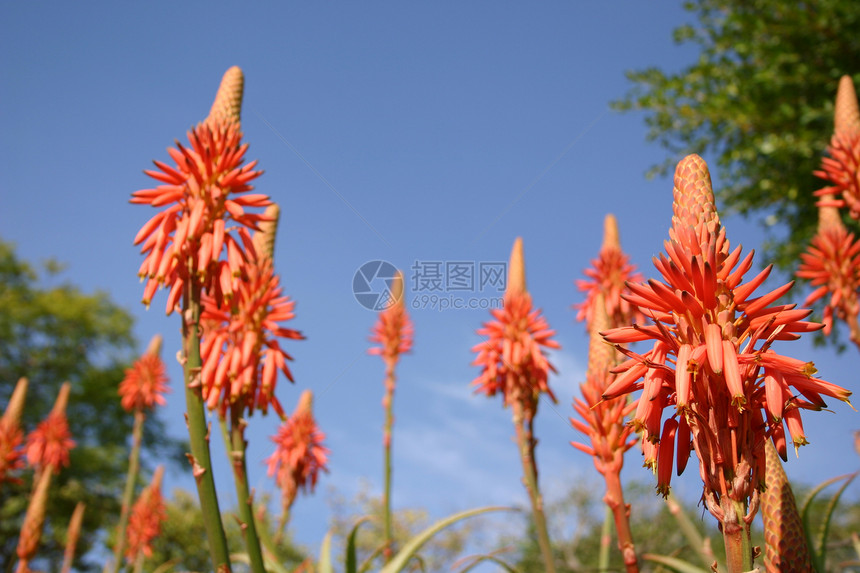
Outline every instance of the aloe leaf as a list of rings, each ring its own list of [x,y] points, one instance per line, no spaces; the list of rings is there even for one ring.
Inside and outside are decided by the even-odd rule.
[[[849,475],[830,500],[826,508],[823,520],[819,528],[816,545],[814,551],[814,557],[817,570],[823,571],[826,560],[826,543],[832,518],[839,500],[847,487],[857,476],[859,472]]]
[[[319,573],[334,573],[331,558],[331,552],[332,532],[331,530],[326,533],[320,548],[320,554],[318,567]]]
[[[812,503],[819,493],[829,486],[847,478],[849,474],[832,478],[823,482],[814,488],[808,493],[800,507],[801,519],[808,547],[810,551],[813,564],[817,567],[819,562],[817,550],[814,541],[812,533],[813,529],[811,523],[811,511]]]
[[[433,524],[420,533],[409,540],[387,565],[380,570],[380,573],[398,573],[403,570],[414,555],[416,555],[420,548],[437,533],[443,529],[463,519],[492,511],[514,511],[514,508],[506,507],[485,507],[465,511],[452,515]],[[321,573],[330,573],[323,570]]]
[[[682,559],[660,555],[648,554],[642,554],[641,557],[646,560],[661,564],[671,569],[680,573],[710,573],[710,571],[700,568]]]
[[[371,520],[371,516],[366,516],[361,518],[357,521],[348,535],[345,556],[345,569],[346,573],[358,573],[357,558],[357,553],[356,540],[358,531],[361,525],[366,522]]]
[[[411,560],[416,562],[417,563],[417,567],[422,573],[426,573],[426,565],[422,557],[421,556],[417,554],[413,556]]]
[[[358,573],[365,573],[369,571],[374,561],[382,552],[385,546],[384,542],[374,550],[372,554],[368,557],[358,570]]]
[[[476,555],[469,558],[474,560],[458,573],[467,573],[476,567],[481,563],[485,561],[491,562],[499,566],[500,568],[509,573],[519,573],[517,570],[499,558],[492,555]]]

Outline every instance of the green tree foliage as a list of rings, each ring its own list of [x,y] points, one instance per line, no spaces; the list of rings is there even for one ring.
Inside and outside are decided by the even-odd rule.
[[[613,103],[617,110],[644,110],[649,139],[657,141],[670,152],[668,159],[651,172],[665,172],[687,153],[698,153],[717,168],[720,179],[718,197],[729,211],[760,215],[766,226],[786,225],[789,240],[772,233],[766,247],[782,268],[791,269],[814,232],[817,216],[812,192],[824,185],[813,176],[833,130],[833,102],[839,78],[847,74],[860,81],[860,3],[841,0],[819,0],[815,2],[772,0],[697,0],[684,3],[685,9],[696,16],[696,23],[682,26],[673,31],[675,43],[695,46],[699,54],[694,63],[674,73],[653,67],[626,74],[634,85],[622,100]]]
[[[30,381],[22,424],[30,432],[50,411],[60,386],[66,380],[73,383],[67,413],[71,432],[78,446],[71,451],[71,466],[63,470],[53,483],[38,567],[51,571],[60,570],[67,524],[77,501],[83,501],[87,504],[78,554],[83,556],[103,532],[115,525],[119,512],[119,501],[126,474],[132,419],[120,406],[117,389],[126,368],[135,356],[131,317],[127,311],[115,305],[105,293],[86,294],[68,284],[45,286],[45,282],[54,283],[61,267],[53,261],[44,266],[50,281],[43,280],[30,264],[17,258],[11,244],[0,241],[0,408],[4,408],[18,379],[26,376]],[[0,571],[11,572],[17,559],[15,549],[31,485],[31,472],[26,472],[21,486],[5,485],[0,491]],[[182,448],[167,439],[163,423],[154,415],[147,420],[144,443],[150,454],[178,458]],[[97,570],[102,566],[79,557],[76,563],[77,570]]]

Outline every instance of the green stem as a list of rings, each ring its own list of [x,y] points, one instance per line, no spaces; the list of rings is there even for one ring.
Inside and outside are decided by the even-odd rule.
[[[607,506],[605,511],[605,515],[601,533],[600,548],[598,559],[598,571],[601,573],[606,573],[609,569],[610,550],[613,515],[611,508]]]
[[[143,551],[139,552],[134,565],[133,573],[143,573],[143,567],[145,559]]]
[[[136,409],[134,415],[134,421],[132,435],[132,447],[129,456],[129,467],[122,502],[120,517],[117,529],[117,536],[114,549],[114,556],[110,571],[117,573],[121,566],[126,537],[126,532],[138,474],[140,453],[145,415],[142,409]]]
[[[743,518],[746,513],[746,504],[732,500],[726,495],[721,500],[721,507],[724,513],[722,528],[725,543],[727,566],[728,573],[745,573],[753,570],[753,561],[749,527],[745,522]]]
[[[384,450],[384,478],[383,511],[384,547],[383,553],[384,563],[390,562],[393,556],[393,529],[391,503],[392,469],[391,450],[393,419],[393,400],[396,381],[394,372],[396,359],[392,360],[386,360],[385,397],[385,420],[383,440]]]
[[[624,503],[623,492],[619,472],[610,470],[605,473],[604,477],[607,489],[604,497],[604,501],[613,514],[618,540],[618,546],[628,573],[638,573],[638,562],[629,521],[629,507]],[[617,455],[622,455],[619,451]]]
[[[231,569],[226,539],[220,513],[212,469],[209,445],[209,430],[206,419],[200,379],[201,364],[199,330],[201,307],[200,299],[201,287],[196,280],[188,279],[183,299],[183,319],[182,323],[184,370],[187,415],[191,452],[189,456],[197,488],[212,560],[216,573],[229,573]]]
[[[260,544],[253,514],[253,499],[249,491],[246,462],[245,456],[247,443],[244,437],[244,427],[246,423],[241,416],[241,409],[238,405],[231,408],[231,425],[230,432],[231,442],[229,452],[232,464],[237,494],[238,508],[242,531],[249,557],[252,573],[266,573]]]
[[[533,517],[539,545],[544,562],[546,573],[555,573],[555,569],[542,498],[538,488],[537,469],[534,453],[536,442],[533,436],[531,420],[525,421],[523,413],[523,405],[516,399],[513,404],[514,420],[517,441],[520,452],[524,475],[523,482],[529,495],[533,512]]]

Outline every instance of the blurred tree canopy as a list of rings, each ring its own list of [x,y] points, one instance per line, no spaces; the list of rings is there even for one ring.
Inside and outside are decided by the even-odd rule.
[[[675,72],[652,67],[626,73],[633,86],[622,99],[612,103],[616,110],[644,110],[649,140],[657,141],[670,153],[664,163],[653,167],[649,174],[666,173],[684,154],[700,153],[719,177],[718,199],[726,211],[758,216],[765,226],[785,225],[789,239],[771,233],[766,244],[767,256],[784,269],[793,269],[797,256],[810,240],[818,220],[812,192],[824,186],[814,175],[833,130],[833,103],[839,78],[847,74],[860,81],[860,1],[822,0],[811,2],[772,0],[697,0],[684,3],[684,8],[696,17],[696,22],[674,29],[675,43],[695,46],[699,54],[694,63]]]
[[[4,409],[19,377],[26,377],[30,380],[22,424],[28,433],[49,413],[62,382],[71,381],[71,392],[67,413],[71,433],[77,445],[71,452],[71,466],[63,470],[53,482],[38,566],[49,571],[58,571],[62,560],[66,528],[76,502],[85,501],[86,507],[75,567],[80,571],[101,569],[101,564],[87,562],[85,554],[106,530],[115,526],[119,515],[119,503],[127,472],[132,417],[121,408],[117,390],[125,369],[135,357],[131,315],[111,301],[106,293],[85,294],[72,285],[43,286],[45,282],[54,283],[62,267],[52,260],[45,264],[44,272],[50,280],[46,282],[31,265],[17,257],[12,245],[0,240],[0,410]],[[0,493],[0,572],[11,572],[17,560],[16,545],[31,486],[32,472],[24,472],[22,485],[5,484]],[[150,415],[145,426],[143,465],[148,457],[180,459],[184,447],[167,437],[164,424],[157,416]]]

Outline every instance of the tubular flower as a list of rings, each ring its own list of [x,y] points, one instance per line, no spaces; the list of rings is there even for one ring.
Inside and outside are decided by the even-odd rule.
[[[25,399],[28,382],[26,378],[20,378],[3,414],[0,418],[0,486],[5,482],[18,483],[18,479],[9,475],[24,466],[23,452],[21,445],[23,438],[23,433],[20,427],[20,419]]]
[[[265,415],[270,404],[282,418],[283,409],[275,394],[278,369],[292,382],[293,377],[286,363],[293,358],[283,350],[277,338],[301,340],[305,337],[298,331],[284,327],[282,323],[294,318],[295,302],[283,294],[278,275],[274,272],[271,254],[260,249],[259,255],[245,266],[246,280],[239,281],[230,305],[221,304],[213,297],[204,295],[201,319],[203,334],[201,346],[203,398],[209,408],[224,414],[228,407],[237,406],[250,414],[259,407]],[[266,215],[273,221],[277,219],[277,210],[269,208]],[[262,231],[255,234],[254,241],[262,247],[265,242],[257,238],[266,233]],[[275,229],[266,227],[272,235]]]
[[[312,411],[312,394],[310,390],[304,390],[295,411],[279,428],[276,436],[271,438],[276,445],[275,451],[267,460],[269,477],[275,476],[275,482],[281,490],[284,507],[288,509],[292,504],[299,490],[313,492],[320,471],[328,472],[326,467],[329,451],[323,444],[326,435],[317,427]]]
[[[254,169],[256,161],[243,165],[247,144],[242,144],[239,122],[210,120],[195,127],[187,134],[191,145],[187,147],[177,142],[175,149],[169,147],[168,152],[175,163],[174,168],[160,161],[155,161],[156,170],[146,170],[146,174],[164,184],[132,193],[131,203],[165,208],[149,220],[140,230],[134,240],[135,245],[142,244],[141,251],[146,255],[138,274],[145,283],[143,302],[148,306],[157,288],[162,286],[170,289],[166,310],[169,315],[179,302],[185,284],[191,279],[217,300],[231,297],[248,258],[247,251],[253,255],[253,247],[248,229],[257,229],[265,215],[246,212],[247,208],[265,207],[271,203],[267,195],[248,193],[254,187],[249,183],[263,173]],[[226,261],[220,258],[226,250]]]
[[[642,388],[643,394],[633,419],[651,449],[662,492],[673,463],[683,472],[689,453],[689,438],[697,453],[708,508],[721,522],[725,516],[720,501],[751,502],[747,523],[756,512],[758,488],[764,480],[765,439],[779,440],[784,421],[796,447],[806,442],[799,410],[824,408],[823,394],[848,402],[850,391],[815,377],[814,364],[778,354],[771,347],[776,340],[795,340],[800,333],[818,330],[822,325],[803,321],[812,311],[774,303],[791,288],[792,282],[758,297],[753,293],[768,276],[771,266],[746,282],[742,282],[753,263],[752,252],[742,259],[740,246],[732,250],[717,214],[707,166],[699,156],[689,155],[677,165],[674,182],[674,214],[665,253],[654,261],[663,279],[628,285],[631,292],[626,298],[654,321],[652,325],[619,327],[603,333],[604,337],[630,358],[613,370],[618,375],[602,395],[607,400]],[[621,343],[654,340],[653,348],[641,356],[623,348]],[[675,424],[662,423],[663,410],[671,407],[669,417]]]
[[[849,76],[842,76],[837,93],[834,118],[834,133],[827,151],[828,157],[823,157],[821,170],[813,173],[826,181],[831,185],[817,191],[815,195],[823,197],[818,206],[847,207],[855,220],[860,219],[860,112],[853,82]]]
[[[829,300],[825,303],[823,319],[825,335],[829,335],[832,329],[834,316],[847,322],[860,313],[857,291],[860,286],[860,241],[841,224],[834,226],[821,228],[813,239],[806,252],[801,254],[801,262],[796,273],[798,278],[807,279],[815,289],[804,301],[804,306],[809,306],[830,294]]]
[[[17,425],[13,425],[4,419],[0,419],[0,484],[7,482],[17,482],[19,481],[10,474],[24,466],[23,452],[20,447],[23,440],[23,432]]]
[[[610,325],[620,325],[635,322],[642,322],[643,318],[636,308],[623,298],[626,282],[641,282],[643,278],[634,265],[629,263],[629,257],[621,251],[616,219],[609,213],[605,218],[603,243],[596,259],[592,260],[592,267],[583,270],[588,279],[578,279],[576,283],[579,290],[586,293],[586,300],[573,306],[578,310],[576,318],[579,321],[585,320],[587,329],[592,324],[597,295],[601,294],[605,302],[605,311],[609,314]]]
[[[168,391],[167,382],[166,368],[159,355],[161,337],[157,334],[153,339],[147,352],[142,355],[125,373],[125,377],[119,387],[122,407],[128,412],[151,409],[156,405],[166,405],[163,394]]]
[[[845,161],[852,161],[849,156],[837,152],[832,159],[843,158],[842,162],[825,159],[824,165],[825,171],[816,173],[836,185],[817,191],[822,198],[819,204],[819,221],[817,234],[801,258],[797,273],[798,278],[807,279],[815,289],[807,298],[803,305],[809,305],[830,295],[824,307],[824,334],[829,335],[832,330],[834,315],[852,326],[852,338],[860,333],[855,333],[857,316],[860,311],[857,290],[860,285],[860,242],[847,230],[842,222],[838,208],[846,204],[846,200],[835,200],[833,193],[840,191],[842,182],[850,188],[851,172],[844,172]],[[851,79],[843,75],[838,89],[835,108],[835,132],[843,143],[860,133],[860,112]],[[860,154],[854,154],[853,159],[855,167]]]
[[[43,468],[51,467],[55,473],[59,473],[60,468],[69,466],[69,451],[76,445],[72,439],[65,414],[53,412],[33,430],[27,438],[26,453],[28,462],[32,467]]]
[[[59,473],[60,469],[69,465],[69,451],[76,445],[71,437],[65,412],[71,385],[67,382],[62,385],[56,401],[49,415],[28,435],[25,449],[28,463],[39,471],[49,468],[55,473]]]
[[[522,246],[522,241],[519,237],[514,244],[509,267],[509,275],[503,308],[491,310],[494,320],[485,323],[477,333],[488,338],[471,349],[478,354],[472,365],[482,366],[482,373],[471,383],[477,387],[476,391],[489,396],[502,393],[505,408],[517,401],[522,403],[527,421],[535,415],[539,394],[545,391],[554,402],[555,397],[548,385],[548,372],[557,372],[544,353],[544,348],[561,348],[553,338],[555,332],[550,327],[538,308],[533,311],[531,296],[526,290]]]
[[[126,559],[130,562],[134,562],[141,553],[147,557],[152,556],[152,542],[161,532],[161,525],[167,518],[166,509],[161,492],[161,485],[164,469],[163,465],[157,467],[151,483],[142,492],[132,508],[126,533],[127,539]]]
[[[380,313],[378,320],[374,326],[370,341],[380,345],[369,350],[370,354],[380,355],[386,362],[396,362],[400,354],[408,353],[412,347],[414,328],[405,307],[403,300],[403,281],[402,274],[398,272],[392,281],[391,292],[395,303]]]

